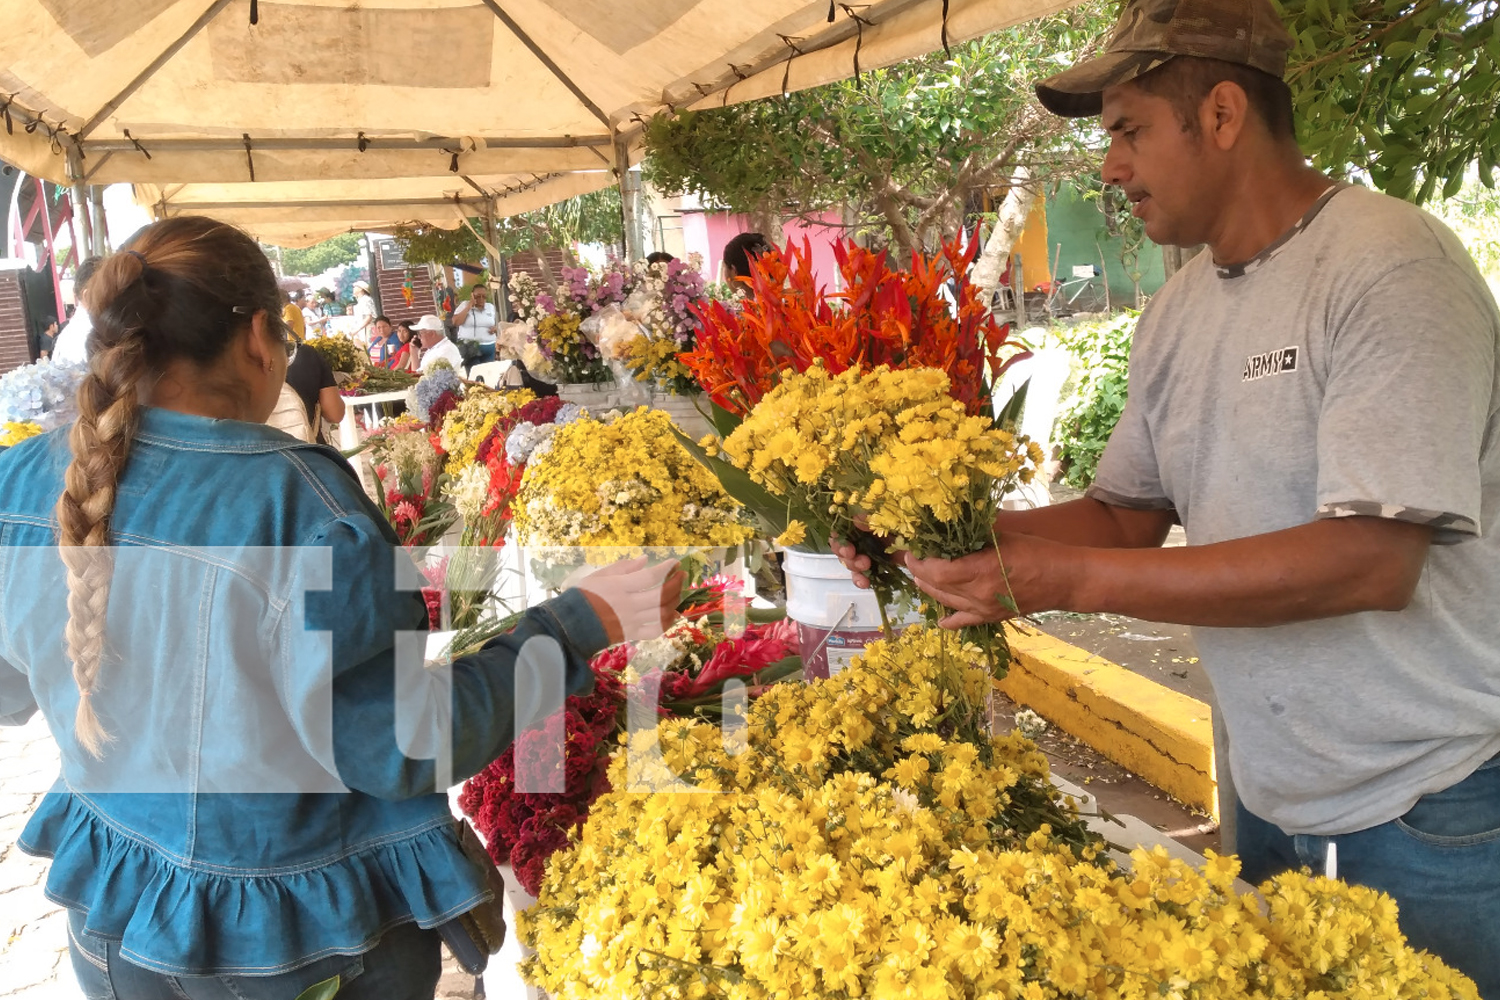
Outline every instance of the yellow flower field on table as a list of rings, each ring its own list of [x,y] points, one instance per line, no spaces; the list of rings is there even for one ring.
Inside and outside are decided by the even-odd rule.
[[[663,412],[642,408],[610,421],[582,418],[559,428],[544,452],[540,447],[529,463],[514,510],[518,537],[529,546],[735,546],[752,538],[755,531],[741,522],[738,505],[725,494],[715,478],[674,441],[670,418]]]
[[[601,997],[729,998],[856,997],[1009,998],[1476,997],[1468,981],[1404,944],[1389,897],[1327,879],[1288,874],[1262,887],[1266,902],[1232,891],[1238,861],[1212,855],[1201,873],[1159,851],[1135,851],[1133,871],[1119,871],[1046,783],[1046,759],[1021,737],[988,738],[982,732],[988,677],[981,651],[946,634],[914,627],[894,641],[875,643],[847,670],[827,681],[777,688],[751,703],[746,748],[730,754],[719,727],[676,718],[634,735],[609,772],[614,790],[597,801],[577,843],[552,858],[537,905],[521,915],[519,934],[537,949],[525,973],[559,1000]],[[650,791],[687,782],[689,791]]]

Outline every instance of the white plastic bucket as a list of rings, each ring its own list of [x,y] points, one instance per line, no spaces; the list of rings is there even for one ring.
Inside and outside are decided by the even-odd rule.
[[[588,410],[591,416],[598,417],[620,405],[620,388],[617,382],[612,380],[599,383],[557,383],[557,395],[566,403],[574,403]]]
[[[871,642],[881,638],[882,623],[879,604],[874,592],[856,587],[848,570],[843,567],[836,556],[788,549],[784,552],[783,567],[786,583],[788,617],[798,623],[799,645],[805,679],[826,678],[838,673]],[[893,619],[892,626],[909,624],[909,618]]]
[[[702,405],[706,411],[708,407],[707,401],[701,394],[683,395],[674,395],[658,390],[653,393],[651,406],[655,409],[665,412],[684,433],[695,440],[714,432],[712,424],[696,406]]]

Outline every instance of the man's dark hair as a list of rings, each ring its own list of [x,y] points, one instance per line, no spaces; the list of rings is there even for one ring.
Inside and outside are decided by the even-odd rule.
[[[750,278],[750,260],[774,249],[762,234],[757,232],[742,233],[731,239],[725,247],[723,258],[724,262],[737,277]]]
[[[1248,66],[1215,59],[1177,55],[1161,66],[1132,81],[1145,92],[1171,101],[1185,131],[1195,135],[1199,132],[1198,111],[1203,101],[1218,83],[1232,82],[1246,93],[1248,106],[1266,125],[1273,138],[1280,140],[1296,140],[1291,92],[1286,83],[1277,77]]]
[[[97,256],[91,256],[80,262],[75,272],[74,285],[74,298],[81,296],[103,259]]]
[[[388,317],[384,315],[377,315],[371,325],[383,322],[390,326],[394,325]]]
[[[666,263],[676,259],[675,256],[664,251],[657,251],[647,255],[646,262],[653,265],[655,264]]]

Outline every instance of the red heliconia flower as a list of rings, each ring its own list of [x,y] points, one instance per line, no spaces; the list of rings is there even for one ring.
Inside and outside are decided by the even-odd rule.
[[[782,371],[802,372],[820,362],[834,375],[852,367],[867,371],[884,364],[896,369],[935,367],[948,373],[954,394],[972,415],[985,412],[990,405],[986,375],[994,382],[1021,354],[1002,363],[999,354],[1010,328],[995,321],[968,276],[979,242],[953,239],[931,258],[914,253],[909,271],[891,270],[886,251],[871,251],[846,240],[833,243],[845,290],[832,294],[817,286],[812,270],[809,240],[752,260],[753,297],[745,300],[737,311],[715,302],[693,306],[701,327],[695,350],[679,356],[715,403],[742,416],[779,381]]]

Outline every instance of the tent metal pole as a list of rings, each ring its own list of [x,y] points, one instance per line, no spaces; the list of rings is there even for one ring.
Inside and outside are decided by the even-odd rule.
[[[83,169],[81,154],[75,143],[67,149],[66,156],[68,173],[71,184],[71,204],[74,216],[78,217],[82,234],[82,246],[74,245],[75,254],[80,261],[92,251],[94,240],[92,219],[90,217],[90,203],[84,183],[85,173]]]
[[[486,240],[490,247],[498,249],[498,230],[496,216],[495,200],[492,196],[485,199],[484,223]],[[498,254],[493,255],[486,253],[487,258],[494,255],[495,259],[490,259],[490,270],[492,279],[500,273],[503,262],[498,258]]]
[[[87,137],[156,73],[227,6],[232,0],[215,0],[208,9],[196,19],[183,35],[162,52],[118,94],[99,109],[78,132],[77,138],[81,140]]]
[[[617,139],[615,146],[615,170],[620,190],[625,254],[628,261],[635,261],[643,258],[643,242],[639,222],[639,179],[631,173],[628,144],[622,139]]]
[[[92,255],[103,257],[110,251],[108,238],[107,219],[103,203],[103,189],[96,185],[91,185],[89,189],[91,210],[93,221],[93,235],[94,241],[91,249]]]
[[[484,4],[501,20],[512,33],[579,101],[588,110],[607,127],[613,131],[613,126],[609,117],[516,22],[513,18],[502,9],[496,0],[483,0]]]

